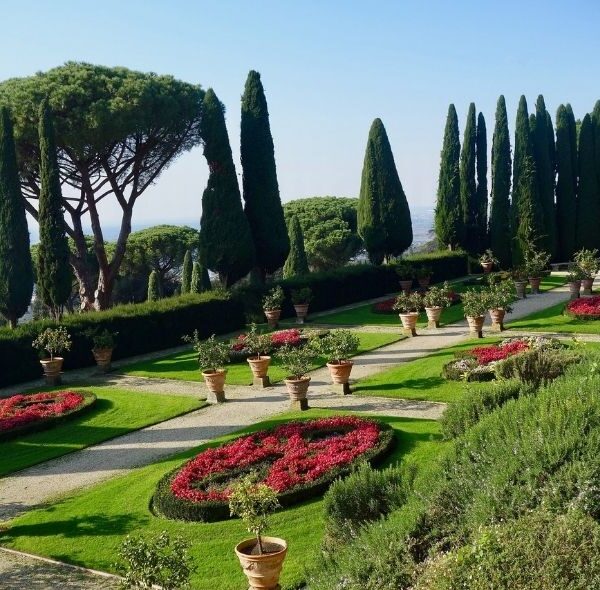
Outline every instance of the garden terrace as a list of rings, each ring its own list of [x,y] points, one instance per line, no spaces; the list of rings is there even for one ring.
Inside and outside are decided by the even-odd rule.
[[[510,323],[509,327],[515,331],[542,332],[572,334],[600,334],[600,320],[592,319],[579,319],[573,315],[565,313],[565,303],[555,305],[531,314],[523,318]]]

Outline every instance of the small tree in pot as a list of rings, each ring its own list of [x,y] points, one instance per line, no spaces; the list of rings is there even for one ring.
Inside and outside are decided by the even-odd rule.
[[[580,268],[576,264],[572,263],[569,266],[569,271],[567,275],[567,282],[569,287],[571,299],[576,299],[580,297],[582,282],[584,276]]]
[[[511,285],[505,281],[496,283],[492,283],[483,294],[485,300],[492,320],[491,329],[495,331],[504,331],[504,319],[506,314],[512,312],[512,304],[514,297]]]
[[[268,354],[272,348],[271,339],[269,334],[259,334],[256,324],[253,323],[250,328],[244,339],[244,347],[249,351],[251,356],[247,360],[253,374],[253,385],[261,387],[267,387],[271,384],[267,374],[271,358]]]
[[[57,385],[61,383],[61,373],[64,360],[62,356],[57,356],[71,349],[72,343],[70,335],[64,326],[60,326],[56,328],[47,328],[37,336],[37,338],[32,342],[32,346],[37,349],[42,353],[45,351],[49,354],[49,358],[44,358],[40,360],[43,369],[46,382],[49,385]]]
[[[597,249],[589,250],[584,248],[574,254],[574,260],[576,265],[580,271],[583,290],[583,295],[591,295],[594,279],[600,267],[600,262]]]
[[[480,256],[479,261],[484,271],[484,275],[490,273],[494,265],[498,265],[498,260],[494,255],[492,249],[488,249]]]
[[[86,334],[92,343],[92,353],[96,361],[99,371],[105,373],[110,371],[113,351],[115,347],[117,333],[113,333],[107,329],[101,330],[97,329],[88,331]]]
[[[413,266],[407,262],[401,260],[396,266],[396,274],[398,275],[399,279],[400,286],[405,294],[409,294],[412,288],[413,281],[415,274]]]
[[[275,354],[279,360],[281,365],[288,373],[288,377],[284,380],[291,402],[291,409],[308,410],[307,392],[310,382],[310,377],[305,376],[312,369],[312,365],[318,353],[318,349],[313,339],[310,339],[307,343],[301,346],[294,346],[286,345],[280,348]]]
[[[298,324],[304,324],[308,313],[309,305],[313,297],[312,294],[312,290],[308,287],[301,288],[291,291],[291,298],[296,312]]]
[[[348,382],[353,365],[353,361],[347,360],[358,351],[360,343],[358,336],[349,330],[334,330],[317,341],[316,345],[321,353],[328,359],[327,366],[334,384],[342,385],[342,394],[349,394],[350,390]]]
[[[191,344],[196,352],[199,365],[205,382],[209,391],[207,400],[212,403],[220,403],[225,401],[224,387],[226,372],[223,368],[229,360],[229,346],[225,343],[216,339],[214,334],[204,341],[200,340],[199,335],[196,329],[192,336],[184,336],[183,340]]]
[[[416,275],[418,283],[421,288],[427,288],[430,284],[432,274],[433,276],[433,271],[430,267],[422,266],[416,269]]]
[[[424,294],[423,301],[428,320],[428,328],[439,328],[439,322],[443,308],[449,307],[452,303],[451,292],[448,282],[445,282],[442,287],[433,286]]]
[[[537,294],[541,293],[539,289],[542,275],[546,270],[551,257],[551,255],[544,251],[538,251],[533,248],[528,248],[524,253],[524,268],[531,287],[532,294]]]
[[[423,308],[423,299],[421,295],[415,292],[408,294],[404,292],[397,297],[394,305],[394,309],[399,312],[399,316],[406,334],[410,336],[416,336],[416,323],[420,312]]]
[[[287,544],[285,540],[274,537],[265,537],[264,533],[268,527],[268,516],[280,507],[276,492],[264,483],[256,483],[254,474],[250,474],[241,479],[237,484],[232,487],[229,499],[229,506],[231,515],[241,517],[248,531],[253,534],[254,538],[243,541],[235,547],[235,552],[246,575],[251,589],[258,588],[266,590],[276,590],[280,588],[279,583],[280,574],[287,551]]]
[[[281,309],[285,296],[283,290],[280,286],[276,286],[263,297],[263,308],[268,324],[271,329],[275,329],[278,325],[281,314]]]
[[[516,292],[518,298],[522,299],[526,298],[527,274],[524,268],[517,267],[512,270],[511,273],[513,279]]]
[[[463,309],[469,325],[471,335],[481,338],[483,337],[482,330],[486,312],[487,312],[487,300],[484,293],[477,290],[471,289],[462,293],[462,297]]]

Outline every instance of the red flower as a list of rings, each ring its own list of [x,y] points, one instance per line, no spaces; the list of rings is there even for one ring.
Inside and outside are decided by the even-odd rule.
[[[579,298],[568,303],[567,308],[568,311],[577,316],[588,316],[592,318],[596,316],[600,316],[600,296],[593,296],[591,297]]]
[[[275,332],[271,335],[271,344],[276,347],[281,347],[287,345],[294,346],[298,346],[302,343],[301,336],[301,332],[297,329],[289,329],[285,330],[282,330]]]
[[[503,345],[504,346],[493,345],[482,347],[475,347],[468,352],[475,357],[479,365],[485,365],[495,361],[503,360],[513,355],[526,350],[529,348],[529,344],[525,341],[521,340],[516,340]]]

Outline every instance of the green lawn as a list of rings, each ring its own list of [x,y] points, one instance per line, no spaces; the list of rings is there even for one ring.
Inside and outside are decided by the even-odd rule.
[[[0,443],[0,477],[25,468],[69,453],[106,440],[168,419],[199,408],[205,405],[204,401],[190,397],[134,392],[108,387],[77,387],[72,390],[93,392],[97,397],[94,406],[81,415],[38,433],[27,434],[9,441]]]
[[[202,381],[194,350],[168,356],[158,359],[133,364],[122,368],[120,372],[125,374],[144,377],[164,378],[188,381]],[[360,340],[359,354],[390,344],[404,338],[399,329],[398,334],[390,333],[357,333]],[[230,385],[252,385],[252,374],[247,362],[228,365],[226,383]],[[269,368],[269,376],[273,383],[280,381],[286,377],[286,373],[275,357]],[[324,366],[326,359],[320,356],[313,365],[313,369]]]
[[[562,315],[566,304],[562,303],[534,313],[519,320],[509,323],[508,327],[512,329],[518,330],[566,333],[600,334],[600,320],[579,320],[568,315]]]
[[[150,513],[148,506],[156,484],[163,474],[208,445],[198,448],[87,489],[45,508],[32,511],[16,519],[4,530],[0,530],[0,543],[12,548],[106,571],[112,571],[118,546],[126,534],[156,534],[163,530],[180,535],[189,540],[196,567],[192,585],[194,590],[239,590],[246,587],[246,581],[233,550],[236,543],[249,536],[238,519],[212,523],[190,523],[160,519]],[[283,589],[298,587],[303,578],[303,567],[318,552],[323,530],[322,500],[314,499],[305,503],[279,511],[272,517],[270,533],[288,540],[289,549],[282,576]],[[383,417],[395,429],[398,443],[387,463],[396,462],[401,458],[409,459],[422,469],[436,459],[442,444],[437,423],[433,421]],[[300,415],[291,413],[256,425],[244,432],[272,426]],[[311,410],[300,414],[303,419],[335,414],[326,410]]]

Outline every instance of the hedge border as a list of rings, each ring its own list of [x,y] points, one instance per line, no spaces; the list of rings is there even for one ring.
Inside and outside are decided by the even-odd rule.
[[[230,518],[228,502],[206,502],[198,503],[177,498],[171,491],[171,482],[175,476],[192,458],[183,463],[163,476],[159,481],[150,502],[149,509],[156,516],[174,520],[197,522],[212,522],[224,520]],[[323,494],[337,478],[347,476],[354,468],[358,464],[365,461],[372,465],[377,465],[387,456],[395,446],[396,438],[393,428],[387,423],[376,420],[369,419],[380,427],[380,439],[377,445],[348,464],[329,471],[319,479],[307,484],[297,486],[277,496],[281,506],[285,507],[302,502]],[[248,433],[222,443],[229,444],[248,435]],[[276,427],[264,430],[274,430]]]

